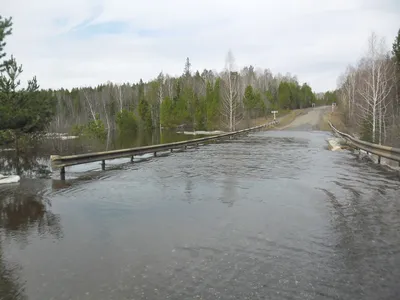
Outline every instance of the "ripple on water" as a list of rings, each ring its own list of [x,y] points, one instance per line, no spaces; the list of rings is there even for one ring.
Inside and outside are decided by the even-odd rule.
[[[1,236],[6,231],[23,236],[13,242],[1,239],[0,265],[9,275],[0,275],[29,299],[133,299],[395,299],[399,293],[400,263],[400,210],[399,181],[380,167],[360,160],[348,152],[337,153],[325,150],[327,133],[291,131],[269,131],[238,138],[230,141],[133,164],[126,163],[117,170],[108,170],[69,180],[65,185],[53,180],[51,188],[36,183],[24,191],[35,190],[52,205],[45,208],[57,217],[56,224],[46,224],[47,228],[57,228],[63,234],[53,239],[46,239],[52,230],[43,231],[41,236],[29,230],[27,224],[37,224],[43,221],[30,215],[1,206]],[[0,189],[2,203],[15,203],[15,189]],[[6,222],[19,219],[19,226],[11,228]],[[21,247],[22,238],[30,242]],[[4,295],[0,285],[0,298]]]

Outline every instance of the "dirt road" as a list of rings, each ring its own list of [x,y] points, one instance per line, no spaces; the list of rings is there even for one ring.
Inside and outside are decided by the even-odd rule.
[[[314,130],[320,130],[323,122],[323,116],[331,110],[331,106],[324,106],[322,107],[311,108],[304,110],[304,113],[299,116],[293,121],[289,124],[278,129],[281,130],[299,130],[303,131]]]

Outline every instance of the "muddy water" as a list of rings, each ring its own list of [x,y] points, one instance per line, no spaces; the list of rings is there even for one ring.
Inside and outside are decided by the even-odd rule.
[[[75,175],[65,182],[54,179],[24,179],[20,184],[0,187],[0,299],[379,299],[398,299],[400,295],[400,186],[398,178],[369,162],[359,160],[350,153],[330,152],[326,148],[327,132],[271,131],[258,133],[242,138],[132,164],[125,160],[116,168],[103,172],[95,170],[87,175],[83,166],[68,171]]]

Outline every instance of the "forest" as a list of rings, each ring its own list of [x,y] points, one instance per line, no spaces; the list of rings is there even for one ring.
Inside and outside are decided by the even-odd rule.
[[[289,73],[273,75],[270,70],[256,68],[249,66],[238,69],[232,52],[228,51],[225,60],[225,68],[219,72],[212,70],[195,71],[191,69],[191,63],[188,57],[182,65],[182,75],[172,76],[161,72],[154,79],[147,82],[141,80],[136,83],[115,83],[109,82],[93,87],[77,87],[69,90],[61,88],[57,90],[41,89],[36,78],[29,81],[26,87],[22,87],[18,77],[23,71],[22,66],[18,64],[13,56],[7,58],[5,51],[5,38],[12,33],[12,18],[0,18],[0,61],[2,60],[0,72],[0,144],[14,143],[18,144],[19,139],[29,137],[37,137],[46,133],[64,133],[76,136],[82,136],[103,141],[108,141],[117,135],[134,135],[144,131],[183,128],[187,130],[226,130],[231,131],[252,125],[252,120],[268,117],[271,110],[286,110],[309,107],[314,103],[318,105],[329,104],[336,101],[336,95],[334,91],[316,95],[307,83],[301,83]]]
[[[339,106],[343,115],[343,120],[347,131],[358,135],[361,139],[375,143],[393,146],[400,147],[400,29],[390,49],[388,48],[384,39],[372,33],[368,40],[365,55],[362,56],[356,64],[348,66],[343,74],[339,77],[337,91]]]

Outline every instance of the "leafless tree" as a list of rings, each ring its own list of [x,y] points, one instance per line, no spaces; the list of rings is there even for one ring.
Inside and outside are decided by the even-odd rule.
[[[242,117],[240,113],[239,85],[240,83],[239,79],[239,74],[235,70],[235,62],[234,57],[231,51],[229,51],[226,57],[225,66],[225,71],[221,74],[222,84],[222,95],[221,100],[222,104],[221,109],[221,113],[225,120],[225,124],[226,124],[230,131],[234,131],[236,126],[240,121]]]
[[[122,111],[124,108],[124,100],[125,100],[123,92],[123,88],[122,86],[117,84],[113,84],[109,83],[110,90],[112,91],[117,102],[119,106],[119,111]]]
[[[399,128],[395,125],[398,119],[396,112],[398,106],[395,100],[395,94],[393,88],[395,84],[395,66],[386,49],[384,39],[378,38],[376,34],[372,33],[368,41],[368,50],[365,56],[361,59],[356,67],[349,66],[344,74],[339,79],[339,100],[347,115],[347,124],[350,126],[356,125],[360,131],[370,130],[371,141],[381,144],[387,142],[388,132],[393,132],[393,128]]]
[[[348,120],[350,121],[353,114],[356,92],[356,79],[357,73],[354,67],[352,66],[348,66],[345,74],[341,84],[342,85],[343,93],[343,99],[345,103],[343,103],[347,106],[348,114]]]
[[[84,96],[85,101],[89,109],[90,114],[94,122],[95,121],[96,123],[96,107],[97,105],[94,93],[87,88],[81,90]]]
[[[386,106],[385,102],[392,89],[392,74],[389,74],[390,65],[388,62],[385,49],[384,39],[379,40],[376,34],[372,33],[368,42],[368,50],[366,58],[361,63],[360,67],[364,70],[362,79],[363,83],[358,90],[358,92],[363,100],[364,104],[359,106],[363,111],[363,115],[371,118],[372,126],[372,141],[376,142],[377,124],[379,127],[379,143],[382,143],[382,123]]]

